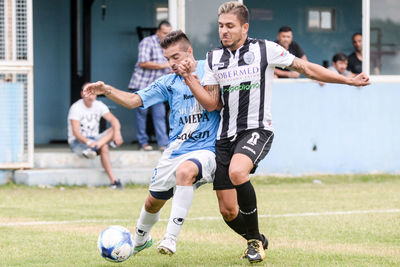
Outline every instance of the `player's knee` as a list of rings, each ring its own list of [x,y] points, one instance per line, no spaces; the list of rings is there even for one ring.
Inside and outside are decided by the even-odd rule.
[[[220,212],[225,221],[231,221],[237,217],[238,212],[237,208],[229,207],[220,207]]]
[[[150,213],[156,213],[161,209],[162,205],[156,205],[158,204],[155,198],[147,197],[145,203],[145,210]]]
[[[230,166],[229,171],[229,176],[233,184],[238,185],[236,184],[240,184],[244,182],[249,179],[248,178],[249,174],[242,168],[239,168],[234,166]]]
[[[176,181],[177,185],[181,185],[185,186],[192,185],[194,180],[194,176],[193,170],[181,166],[177,169],[176,174]]]

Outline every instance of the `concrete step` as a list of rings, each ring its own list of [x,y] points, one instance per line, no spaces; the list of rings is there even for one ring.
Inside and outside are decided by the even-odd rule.
[[[103,168],[58,168],[56,169],[42,169],[20,170],[14,172],[14,181],[18,184],[25,184],[31,186],[38,186],[43,185],[47,186],[64,185],[77,185],[98,186],[109,185],[109,179]],[[122,184],[148,184],[153,174],[153,168],[114,168],[113,170],[117,178],[121,180]]]
[[[96,157],[95,159],[87,159],[82,156],[79,156],[67,150],[65,151],[35,151],[34,158],[34,168],[44,168],[49,169],[64,168],[62,169],[71,168],[102,168],[100,157]],[[162,154],[158,151],[152,151],[148,152],[140,151],[128,151],[110,151],[111,164],[113,169],[118,168],[155,168],[156,165]]]

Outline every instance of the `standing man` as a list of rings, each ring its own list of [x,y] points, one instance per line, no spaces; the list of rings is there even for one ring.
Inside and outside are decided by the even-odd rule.
[[[303,50],[300,46],[299,44],[294,41],[293,40],[293,36],[292,29],[288,26],[282,26],[279,30],[276,42],[277,43],[288,51],[295,56],[304,60],[308,60]],[[274,72],[276,78],[299,78],[300,74],[299,73],[295,71],[291,71],[287,69],[284,69],[277,67]]]
[[[81,99],[76,102],[70,107],[68,115],[68,142],[72,151],[77,154],[91,159],[96,157],[99,153],[102,165],[109,177],[111,189],[122,189],[122,184],[115,176],[112,170],[109,152],[109,142],[111,146],[120,146],[123,142],[121,133],[119,120],[112,114],[107,106],[100,101],[96,100],[96,95],[84,96],[81,89]],[[112,127],[99,134],[99,127],[101,116],[111,124]]]
[[[254,173],[258,163],[268,154],[273,138],[273,132],[270,109],[272,84],[275,66],[288,67],[314,79],[330,83],[340,83],[358,86],[369,85],[369,76],[361,74],[353,78],[342,76],[313,63],[295,57],[278,44],[265,40],[253,39],[248,37],[249,22],[249,13],[246,6],[238,2],[226,2],[219,7],[218,14],[219,35],[223,46],[208,52],[206,57],[205,72],[202,82],[205,89],[191,72],[189,59],[185,64],[179,66],[182,75],[195,96],[203,107],[210,111],[217,108],[221,96],[223,108],[220,113],[221,120],[219,126],[216,144],[216,154],[217,166],[214,182],[214,190],[216,190],[220,211],[226,223],[236,232],[247,239],[247,248],[244,255],[251,263],[263,261],[265,254],[258,226],[257,204],[255,191],[250,181],[249,174]]]
[[[166,21],[162,21],[158,26],[156,34],[150,36],[143,39],[139,44],[138,62],[136,63],[134,72],[129,83],[129,90],[134,93],[147,87],[158,78],[169,73],[170,71],[169,65],[163,54],[160,44],[160,41],[172,30],[170,23]],[[160,103],[151,107],[152,113],[153,123],[157,139],[158,148],[162,151],[165,149],[168,142],[168,137],[166,131],[166,125],[165,120],[166,112],[164,103]],[[153,149],[148,143],[148,137],[146,131],[146,121],[148,110],[146,109],[138,109],[135,111],[136,115],[136,127],[138,143],[141,150],[149,151]]]
[[[169,120],[171,128],[169,143],[154,171],[149,187],[149,192],[137,223],[134,240],[134,255],[146,248],[150,247],[153,243],[150,232],[154,224],[159,220],[160,212],[166,201],[173,196],[171,211],[166,233],[163,239],[157,248],[159,253],[173,255],[176,251],[176,244],[179,233],[193,200],[194,190],[203,183],[213,181],[216,166],[215,159],[215,143],[220,114],[216,111],[209,112],[202,107],[194,97],[190,89],[184,82],[182,77],[178,75],[178,64],[189,58],[192,63],[188,70],[201,79],[204,74],[204,61],[194,61],[191,43],[182,31],[172,31],[161,42],[164,53],[174,73],[159,78],[145,89],[139,91],[135,94],[124,92],[102,82],[93,83],[86,86],[85,93],[89,95],[96,94],[103,94],[115,102],[128,108],[146,108],[168,100],[171,110]]]

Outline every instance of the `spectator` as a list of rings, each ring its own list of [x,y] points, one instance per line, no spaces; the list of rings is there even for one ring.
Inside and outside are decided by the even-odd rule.
[[[163,20],[159,25],[155,34],[144,38],[139,44],[138,61],[135,66],[134,72],[129,83],[129,90],[134,93],[145,88],[158,78],[170,72],[169,64],[163,55],[162,49],[160,46],[160,40],[171,31],[172,28],[169,22]],[[168,141],[168,137],[166,131],[166,120],[165,122],[166,111],[164,103],[160,103],[151,107],[154,128],[156,134],[158,147],[161,151],[165,150]],[[148,143],[148,137],[146,131],[146,120],[148,109],[135,109],[136,119],[136,134],[139,144],[141,150],[149,151],[153,149]]]
[[[348,63],[348,59],[347,56],[343,53],[338,53],[334,55],[332,61],[332,67],[331,65],[328,69],[344,76],[352,76],[352,74],[351,72],[347,70]]]
[[[96,100],[96,95],[85,96],[84,97],[81,90],[81,99],[74,103],[70,108],[68,116],[68,142],[72,151],[77,154],[90,159],[95,158],[99,153],[102,165],[108,175],[110,182],[110,188],[115,189],[122,189],[122,184],[115,176],[112,171],[109,152],[109,144],[114,147],[121,145],[123,141],[121,133],[119,120],[112,114],[107,106],[100,101]],[[99,134],[99,126],[101,116],[111,124],[112,127]]]
[[[304,60],[308,60],[303,50],[293,39],[292,29],[288,26],[282,26],[279,30],[279,32],[277,38],[278,40],[274,41],[283,47],[295,56]],[[300,73],[286,69],[284,69],[276,67],[274,73],[275,78],[298,78],[300,77]]]
[[[348,65],[347,70],[351,71],[353,73],[358,74],[362,72],[362,37],[361,33],[354,33],[352,37],[352,44],[354,48],[354,52],[348,56]]]
[[[354,33],[352,36],[352,44],[354,48],[354,52],[348,56],[348,65],[347,70],[348,70],[355,74],[358,74],[362,72],[362,35],[361,33]],[[373,73],[379,75],[380,73],[380,61],[379,56],[375,53],[371,53],[371,57],[370,57],[372,68]]]

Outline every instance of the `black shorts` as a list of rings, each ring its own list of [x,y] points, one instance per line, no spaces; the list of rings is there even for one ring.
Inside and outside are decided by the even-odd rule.
[[[231,138],[222,139],[216,141],[216,167],[215,178],[213,184],[213,190],[219,190],[230,189],[234,188],[229,176],[229,165],[234,154],[239,153],[248,156],[253,162],[254,166],[250,173],[254,173],[260,161],[265,158],[269,151],[273,140],[274,134],[270,131],[262,129],[250,129],[252,130],[247,130],[240,133]]]

